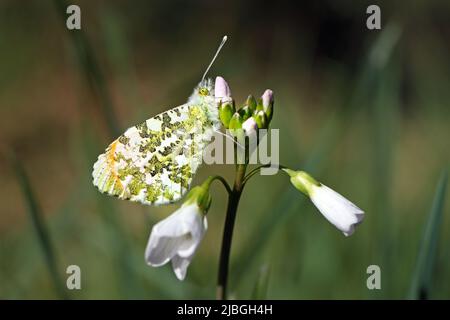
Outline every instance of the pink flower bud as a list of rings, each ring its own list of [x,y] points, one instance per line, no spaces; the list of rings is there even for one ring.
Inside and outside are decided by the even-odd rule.
[[[215,97],[220,99],[223,101],[227,101],[231,100],[231,92],[229,87],[227,83],[224,78],[223,78],[219,76],[215,78]]]
[[[242,128],[247,136],[249,136],[252,134],[256,133],[256,132],[258,128],[256,121],[251,117],[250,117],[242,124]]]
[[[265,110],[267,110],[268,107],[273,104],[273,91],[269,89],[266,89],[262,97],[262,101],[264,109]]]

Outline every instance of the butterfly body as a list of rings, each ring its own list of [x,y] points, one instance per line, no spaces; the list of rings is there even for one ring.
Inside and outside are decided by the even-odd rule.
[[[160,205],[174,202],[180,199],[189,188],[194,174],[201,163],[204,148],[211,140],[214,132],[220,129],[221,125],[212,81],[208,79],[201,82],[190,97],[187,103],[162,113],[126,130],[121,136],[110,144],[104,153],[99,156],[92,173],[94,185],[102,192],[119,198],[143,203],[150,205]]]

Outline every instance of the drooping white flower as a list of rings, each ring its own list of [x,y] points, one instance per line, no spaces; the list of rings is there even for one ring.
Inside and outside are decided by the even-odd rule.
[[[170,216],[156,224],[153,228],[149,238],[145,254],[145,257],[148,264],[155,267],[162,266],[171,260],[174,272],[179,280],[184,280],[189,265],[207,229],[207,222],[204,210],[195,201],[184,204]]]
[[[326,219],[343,232],[345,236],[349,236],[354,233],[355,226],[361,223],[364,217],[364,211],[344,197],[330,188],[318,182],[306,172],[302,171],[295,171],[288,169],[282,169],[290,175],[292,184],[299,190],[309,197],[313,203]]]
[[[326,186],[322,184],[319,186],[313,185],[310,194],[310,199],[326,219],[343,232],[345,236],[349,236],[353,234],[355,226],[362,222],[364,216],[364,212],[360,208],[338,193]]]

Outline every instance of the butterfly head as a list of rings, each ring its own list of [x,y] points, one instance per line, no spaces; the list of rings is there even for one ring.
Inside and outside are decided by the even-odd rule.
[[[228,102],[232,102],[231,92],[229,87],[225,79],[220,76],[217,76],[214,83],[212,79],[206,79],[201,81],[198,85],[194,91],[193,95],[199,100],[210,101],[215,101],[216,103],[223,102],[221,103]]]
[[[214,95],[214,88],[213,83],[211,79],[206,79],[202,81],[201,81],[197,87],[196,90],[196,94],[197,94],[201,97],[213,97]]]
[[[222,77],[218,76],[214,81],[208,78],[201,81],[195,89],[188,102],[191,105],[197,105],[202,106],[206,113],[208,117],[216,128],[220,126],[219,112],[219,108],[225,104],[229,104],[233,102],[232,101],[230,90],[226,82]]]

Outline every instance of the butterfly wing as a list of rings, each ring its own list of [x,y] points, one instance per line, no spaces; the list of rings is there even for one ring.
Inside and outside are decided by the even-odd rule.
[[[100,155],[93,169],[93,184],[103,193],[123,199],[154,205],[168,204],[179,200],[189,188],[193,177],[202,160],[203,149],[211,141],[214,130],[214,124],[201,106],[186,104],[162,113],[145,121],[137,126],[131,127],[117,139],[109,145],[104,154]]]

